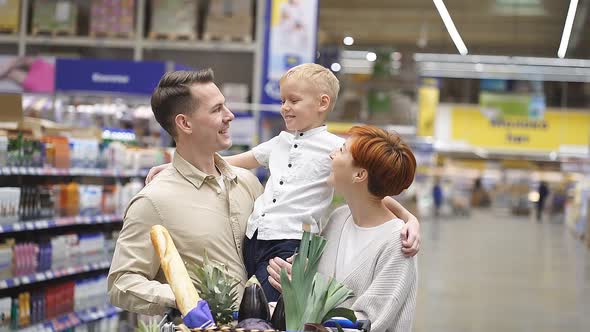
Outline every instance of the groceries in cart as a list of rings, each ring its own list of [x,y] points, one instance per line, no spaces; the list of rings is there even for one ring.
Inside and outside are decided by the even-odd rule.
[[[344,285],[332,278],[328,279],[317,272],[319,262],[326,244],[326,239],[316,234],[304,233],[299,253],[294,257],[290,279],[285,270],[281,271],[281,285],[283,292],[272,313],[264,293],[255,277],[247,282],[237,314],[235,303],[238,295],[236,288],[239,282],[229,277],[224,266],[209,260],[206,254],[202,264],[193,268],[197,280],[194,285],[184,264],[166,228],[160,225],[152,226],[150,234],[153,245],[160,259],[162,268],[175,296],[178,310],[170,310],[157,326],[148,326],[144,324],[138,331],[147,332],[153,327],[162,332],[214,330],[225,331],[329,331],[329,328],[362,330],[368,332],[371,324],[367,321],[357,322],[353,310],[337,307],[354,295]],[[174,324],[179,315],[182,319],[182,324]]]

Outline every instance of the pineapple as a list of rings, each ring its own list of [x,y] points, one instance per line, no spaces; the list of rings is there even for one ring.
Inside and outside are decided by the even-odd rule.
[[[205,251],[203,263],[195,265],[193,270],[195,277],[195,286],[200,296],[207,301],[214,319],[218,326],[226,325],[233,321],[233,312],[236,311],[236,304],[238,295],[236,287],[240,282],[229,275],[227,267],[221,264],[210,261]]]
[[[160,329],[158,324],[155,319],[151,319],[147,324],[143,321],[139,321],[139,325],[135,330],[135,332],[160,332]]]

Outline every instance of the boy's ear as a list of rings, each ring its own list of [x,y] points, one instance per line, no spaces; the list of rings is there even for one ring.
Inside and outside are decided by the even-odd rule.
[[[320,97],[320,108],[321,112],[326,112],[329,108],[331,100],[330,96],[329,96],[326,94],[322,94]]]
[[[187,134],[191,134],[192,132],[192,124],[189,120],[185,115],[181,113],[176,116],[174,120],[175,120],[175,124],[177,128],[177,130],[181,131]]]

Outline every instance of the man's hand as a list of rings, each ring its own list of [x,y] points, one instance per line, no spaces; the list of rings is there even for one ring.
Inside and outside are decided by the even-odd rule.
[[[171,164],[169,163],[165,164],[164,164],[157,166],[152,167],[149,172],[146,178],[145,183],[146,185],[151,182],[154,178],[154,177],[168,166]]]
[[[279,257],[276,257],[270,260],[269,259],[269,264],[267,268],[267,272],[269,273],[269,282],[274,288],[280,292],[282,292],[281,283],[281,271],[283,268],[286,269],[287,274],[290,280],[291,276],[291,271],[293,256],[286,259],[286,261]]]
[[[420,226],[418,221],[415,217],[407,221],[402,228],[400,232],[400,236],[402,241],[402,251],[406,257],[412,257],[417,254],[420,248],[421,239],[420,232]]]

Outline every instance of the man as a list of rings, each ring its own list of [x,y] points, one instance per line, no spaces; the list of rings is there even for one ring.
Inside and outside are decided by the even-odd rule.
[[[149,233],[151,226],[161,224],[168,229],[183,260],[189,266],[203,260],[205,248],[210,259],[225,264],[231,275],[241,282],[238,291],[240,297],[246,280],[246,274],[241,252],[248,218],[253,209],[255,199],[262,193],[263,188],[254,175],[247,170],[230,166],[216,153],[231,147],[230,124],[234,117],[225,105],[225,99],[213,81],[213,72],[209,69],[196,72],[179,71],[165,74],[154,91],[151,102],[155,118],[176,141],[176,151],[173,162],[132,199],[125,213],[123,227],[119,236],[108,278],[108,292],[112,304],[128,311],[150,315],[162,314],[167,308],[176,307],[175,298],[160,267],[159,259],[151,244]],[[416,223],[408,227],[403,251],[409,255],[416,255],[420,244],[419,227]]]
[[[165,74],[152,96],[151,103],[156,120],[176,141],[176,151],[172,164],[132,199],[125,213],[123,226],[118,239],[108,279],[108,292],[112,304],[129,311],[150,315],[162,314],[169,307],[176,307],[175,298],[160,267],[158,256],[152,246],[149,234],[151,226],[161,224],[168,229],[183,260],[188,267],[203,260],[205,248],[210,259],[227,265],[230,275],[243,282],[246,277],[241,251],[248,217],[252,210],[255,199],[262,193],[263,188],[254,175],[246,170],[229,166],[216,152],[231,147],[229,128],[234,116],[225,105],[225,99],[213,81],[213,73],[210,69],[197,72],[180,71]]]

